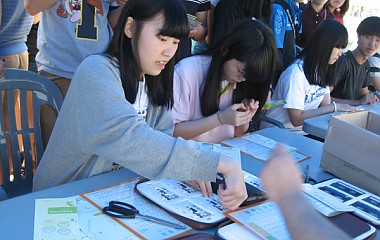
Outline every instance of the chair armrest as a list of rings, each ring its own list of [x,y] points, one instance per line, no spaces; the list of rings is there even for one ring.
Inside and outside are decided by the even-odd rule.
[[[280,128],[285,129],[285,127],[282,122],[279,121],[269,117],[264,114],[260,114],[259,117],[261,121],[264,121],[274,125]]]

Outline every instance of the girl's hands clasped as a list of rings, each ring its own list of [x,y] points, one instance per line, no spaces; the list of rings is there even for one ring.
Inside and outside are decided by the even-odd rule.
[[[222,124],[224,124],[236,126],[240,126],[249,123],[253,117],[257,110],[259,106],[259,101],[257,101],[253,99],[243,99],[242,103],[240,103],[234,104],[221,111],[220,110],[219,116]]]

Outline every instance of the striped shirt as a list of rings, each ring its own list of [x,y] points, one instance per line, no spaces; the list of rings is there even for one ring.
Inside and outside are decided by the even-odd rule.
[[[33,23],[33,16],[30,16],[26,11],[24,7],[24,0],[2,0],[2,19],[0,29],[0,56],[4,56],[19,53],[27,50],[26,42],[27,40],[27,36],[29,33]]]
[[[370,75],[373,77],[380,77],[380,51],[379,51],[376,53],[371,57],[367,60],[370,62]]]

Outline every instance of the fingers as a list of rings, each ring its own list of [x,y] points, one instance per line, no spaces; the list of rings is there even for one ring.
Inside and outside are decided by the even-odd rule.
[[[190,180],[187,182],[194,186],[194,188],[201,191],[203,196],[206,197],[213,197],[213,194],[211,184],[210,182],[200,181],[192,180]]]
[[[256,101],[252,99],[247,103],[237,103],[232,105],[225,109],[220,112],[222,116],[224,125],[225,124],[230,124],[228,125],[238,126],[249,123],[259,107],[259,101]]]
[[[204,197],[208,197],[212,198],[213,196],[212,188],[211,187],[211,183],[209,182],[202,181],[198,181],[199,186]]]
[[[239,104],[234,104],[235,108],[236,108],[235,111],[242,112],[243,112],[247,111],[249,105],[248,105],[244,103],[237,103]]]
[[[288,154],[283,144],[280,143],[275,146],[275,148],[271,151],[270,151],[269,155],[271,159],[274,158],[287,154]]]
[[[231,187],[224,188],[223,186],[219,186],[218,193],[218,199],[219,201],[222,205],[224,207],[232,210],[238,208],[244,200],[246,200],[248,196],[246,189],[244,184],[243,186],[240,190],[236,189],[236,190]]]
[[[253,110],[257,110],[259,106],[259,101],[257,101],[253,99],[252,99],[250,103],[250,108]]]
[[[361,102],[362,104],[366,104],[370,105],[376,103],[374,102],[379,101],[379,99],[376,94],[372,93],[370,93],[366,94],[366,95],[362,97]]]

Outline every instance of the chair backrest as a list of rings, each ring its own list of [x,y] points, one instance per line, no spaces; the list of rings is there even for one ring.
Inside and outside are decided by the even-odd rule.
[[[53,82],[48,79],[33,72],[17,69],[7,69],[4,78],[0,80],[0,89],[1,93],[0,106],[0,114],[4,115],[0,118],[0,161],[3,179],[2,186],[9,197],[17,196],[26,193],[31,192],[34,172],[44,152],[44,148],[41,130],[40,114],[42,105],[48,105],[54,109],[58,115],[63,102],[63,98],[59,89]],[[19,114],[21,119],[21,128],[19,122],[17,127],[15,106],[15,102],[19,98]],[[4,111],[8,112],[8,116],[5,120]],[[23,139],[21,143],[19,139]],[[20,145],[22,146],[20,151]]]

